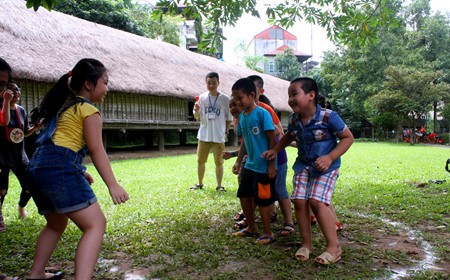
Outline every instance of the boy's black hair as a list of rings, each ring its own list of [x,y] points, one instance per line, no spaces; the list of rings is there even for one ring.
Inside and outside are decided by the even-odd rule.
[[[264,82],[262,78],[263,77],[261,77],[257,75],[251,75],[246,78],[248,78],[254,82],[257,82],[257,87],[262,89],[263,87],[264,89]]]
[[[307,93],[311,91],[313,91],[315,92],[315,96],[314,100],[316,105],[318,104],[319,100],[319,93],[317,84],[314,79],[306,77],[300,77],[291,81],[290,84],[299,83],[304,92]]]
[[[68,99],[74,99],[76,95],[83,87],[86,81],[90,82],[96,85],[99,78],[103,76],[106,71],[105,67],[99,60],[88,58],[80,60],[69,73],[64,74],[57,82],[47,93],[44,97],[39,106],[32,110],[30,114],[31,122],[33,124],[37,123],[40,119],[44,119],[44,124],[54,116],[55,116]]]
[[[256,94],[256,87],[253,81],[248,78],[241,78],[233,84],[232,89],[233,90],[231,91],[240,90],[247,95],[249,95],[252,93]]]
[[[219,79],[219,74],[215,72],[211,72],[207,74],[205,78],[205,80],[209,78],[217,78],[218,81]]]
[[[10,82],[12,78],[11,76],[12,70],[10,66],[4,59],[0,58],[0,71],[5,72],[9,73],[8,74],[8,82]]]

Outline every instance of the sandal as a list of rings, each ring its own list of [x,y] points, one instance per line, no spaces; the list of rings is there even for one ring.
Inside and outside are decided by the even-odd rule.
[[[247,228],[248,224],[246,220],[246,218],[245,218],[240,221],[234,223],[232,227],[233,229],[238,230],[245,228]]]
[[[203,184],[195,184],[194,186],[190,188],[190,190],[194,190],[201,189],[203,188]]]
[[[284,225],[283,230],[282,228],[279,234],[280,237],[285,237],[291,234],[296,231],[295,230],[294,225],[289,223],[284,223]]]
[[[9,277],[4,274],[0,274],[0,280],[19,280],[19,278],[17,277]]]
[[[240,221],[244,219],[245,217],[245,216],[242,211],[242,210],[238,212],[233,216],[233,220],[238,221]]]
[[[251,232],[246,229],[242,229],[242,230],[232,233],[232,236],[243,237],[255,237],[259,235],[259,233],[257,232]]]
[[[260,245],[267,245],[275,241],[275,238],[273,234],[269,236],[262,236],[258,238],[255,242],[255,244]]]
[[[28,280],[38,280],[51,279],[58,280],[62,279],[63,275],[63,272],[60,270],[58,270],[51,273],[47,272],[46,271],[46,275],[51,274],[53,274],[53,276],[46,278],[41,278],[43,279],[37,278],[25,278]]]
[[[216,186],[216,191],[226,192],[227,190],[222,186],[218,186],[217,188]]]
[[[310,250],[304,247],[302,247],[295,253],[295,257],[299,260],[303,262],[309,260]]]
[[[315,216],[313,215],[310,216],[310,221],[311,225],[313,225],[317,223],[317,220]]]
[[[323,252],[322,254],[315,258],[315,261],[320,264],[324,265],[328,265],[333,264],[341,260],[341,256],[333,257],[330,253],[326,252]]]

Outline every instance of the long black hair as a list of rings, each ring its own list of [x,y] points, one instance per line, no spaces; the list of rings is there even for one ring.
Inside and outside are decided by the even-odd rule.
[[[10,82],[12,78],[11,76],[12,70],[9,64],[2,58],[0,58],[0,71],[2,71],[3,73],[3,71],[8,73],[8,82]]]
[[[98,60],[90,58],[84,58],[79,61],[72,70],[62,76],[52,88],[47,93],[44,97],[39,106],[32,110],[30,114],[31,123],[36,124],[39,120],[43,119],[43,125],[54,116],[55,116],[68,99],[74,99],[76,95],[83,87],[86,81],[90,82],[96,85],[99,78],[103,76],[106,71],[105,66]]]

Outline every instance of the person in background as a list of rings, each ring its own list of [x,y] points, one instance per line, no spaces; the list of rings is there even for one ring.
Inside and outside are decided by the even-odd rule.
[[[33,133],[38,127],[32,126],[29,125],[28,116],[26,110],[21,106],[17,104],[20,100],[21,94],[21,90],[15,82],[11,81],[8,85],[8,89],[14,94],[10,101],[9,122],[3,122],[2,125],[6,129],[0,129],[0,185],[6,189],[5,197],[9,184],[9,172],[12,170],[19,182],[22,189],[18,206],[19,218],[26,218],[28,214],[25,207],[31,198],[27,185],[26,176],[26,170],[29,160],[25,150],[25,138]],[[6,98],[3,102],[7,102]]]
[[[25,152],[24,138],[34,132],[35,128],[30,127],[26,110],[21,106],[16,103],[20,101],[21,91],[17,85],[11,78],[11,67],[2,59],[0,59],[0,72],[1,94],[0,106],[2,109],[0,127],[0,231],[6,230],[1,209],[8,191],[9,185],[9,174],[11,169],[19,181],[22,189],[18,205],[19,218],[26,218],[28,214],[25,207],[31,198],[31,195],[28,190],[26,178],[26,168],[29,160]]]
[[[212,149],[216,168],[216,191],[226,192],[226,189],[222,186],[223,172],[223,161],[222,154],[225,148],[225,143],[233,116],[229,113],[229,106],[230,98],[226,95],[217,90],[220,84],[218,72],[210,72],[205,76],[206,86],[208,91],[200,95],[194,106],[193,112],[195,119],[200,120],[200,127],[197,136],[198,141],[197,152],[197,163],[198,183],[189,189],[194,190],[204,188],[203,181],[206,169],[206,164],[210,150]]]
[[[94,270],[100,250],[106,226],[106,220],[91,186],[93,178],[83,165],[83,160],[88,151],[96,169],[108,188],[114,204],[120,204],[126,202],[129,196],[122,186],[117,182],[110,165],[109,159],[103,146],[102,137],[102,118],[98,110],[92,103],[102,103],[106,97],[109,78],[106,68],[102,63],[94,59],[86,58],[80,60],[71,71],[61,77],[45,96],[38,107],[31,111],[31,123],[42,123],[44,127],[37,140],[38,146],[27,168],[27,174],[30,191],[40,214],[45,216],[46,224],[40,233],[36,243],[33,265],[28,279],[62,279],[62,271],[46,272],[45,267],[67,226],[69,218],[83,232],[75,253],[75,279],[80,280],[92,279]]]

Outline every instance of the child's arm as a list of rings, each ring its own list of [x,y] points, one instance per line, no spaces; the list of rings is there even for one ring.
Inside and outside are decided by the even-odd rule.
[[[2,126],[6,126],[9,124],[10,120],[10,102],[13,97],[13,94],[11,90],[7,90],[2,93],[3,103],[1,115],[2,113],[2,121],[0,124]]]
[[[117,181],[112,171],[108,157],[102,143],[102,119],[100,114],[96,113],[85,118],[84,123],[84,134],[90,156],[94,165],[108,188],[114,204],[124,203],[129,198],[127,193]]]
[[[246,142],[242,141],[237,158],[235,163],[232,168],[232,172],[237,175],[239,172],[243,157],[247,154],[246,150],[245,143]]]
[[[269,159],[268,164],[267,173],[269,176],[269,178],[275,178],[275,177],[277,174],[275,166],[275,161],[276,155],[273,159]],[[276,139],[275,132],[274,130],[268,130],[267,129],[266,134],[269,140],[269,148],[271,151],[275,147],[277,143]]]
[[[232,151],[228,152],[226,151],[222,153],[222,158],[226,160],[230,159],[230,158],[238,156],[239,150],[235,150],[237,151]]]
[[[266,151],[261,154],[261,157],[265,158],[268,160],[274,160],[279,152],[290,144],[294,139],[294,137],[290,134],[292,133],[285,133],[282,138],[278,141],[274,147]]]
[[[340,140],[335,149],[332,150],[329,154],[322,156],[318,157],[315,162],[315,169],[316,169],[323,172],[327,171],[332,162],[336,160],[341,156],[349,149],[353,142],[353,136],[351,132],[347,127],[343,132],[337,135],[337,136]]]

